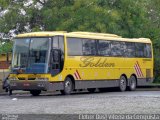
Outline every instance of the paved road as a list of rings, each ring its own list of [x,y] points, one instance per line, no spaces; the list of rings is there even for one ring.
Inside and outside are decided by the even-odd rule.
[[[57,114],[84,114],[82,113],[89,114],[93,114],[97,113],[104,114],[124,114],[122,113],[129,114],[151,114],[160,113],[160,91],[148,91],[138,90],[133,92],[126,91],[128,92],[118,92],[116,91],[112,92],[98,93],[90,94],[86,92],[84,92],[73,94],[68,96],[64,96],[59,94],[49,93],[36,97],[34,97],[28,94],[17,94],[12,96],[2,95],[0,97],[0,113],[19,114],[48,114],[52,113]]]

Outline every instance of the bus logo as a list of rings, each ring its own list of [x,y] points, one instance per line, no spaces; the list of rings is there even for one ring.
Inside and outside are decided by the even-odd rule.
[[[137,60],[136,63],[134,66],[134,68],[138,77],[143,77],[143,74],[139,64]]]

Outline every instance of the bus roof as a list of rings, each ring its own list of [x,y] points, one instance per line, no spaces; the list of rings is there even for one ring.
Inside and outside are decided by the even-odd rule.
[[[28,33],[20,34],[16,36],[17,38],[22,37],[46,37],[58,35],[65,35],[63,34],[67,32],[65,31],[50,31],[52,32],[48,31],[46,32],[34,32]]]
[[[147,38],[122,38],[122,37],[115,34],[100,33],[86,32],[71,32],[67,33],[66,31],[53,31],[49,32],[50,31],[46,32],[35,32],[20,34],[16,36],[16,38],[29,37],[49,37],[59,35],[66,35],[68,37],[74,37],[85,38],[96,39],[111,40],[120,41],[135,42],[150,43],[151,43],[151,40]]]

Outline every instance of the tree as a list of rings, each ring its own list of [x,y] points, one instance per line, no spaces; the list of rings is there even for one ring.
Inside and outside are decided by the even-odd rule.
[[[5,42],[7,41],[0,41],[0,54],[5,53],[11,52],[12,51],[12,47],[13,43],[10,41]]]

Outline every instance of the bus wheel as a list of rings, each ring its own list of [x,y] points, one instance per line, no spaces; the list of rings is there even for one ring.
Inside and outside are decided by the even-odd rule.
[[[87,89],[90,93],[94,93],[96,89],[97,88],[89,88]]]
[[[41,92],[41,90],[31,90],[30,93],[34,96],[39,96],[39,95]]]
[[[129,89],[130,91],[134,91],[136,88],[136,83],[137,85],[136,78],[133,76],[131,76],[130,79]]]
[[[121,76],[119,86],[121,92],[122,90],[122,92],[126,90],[127,85],[127,81],[125,77],[123,76]]]
[[[73,84],[71,78],[67,77],[64,82],[64,90],[61,90],[61,93],[65,95],[70,95],[73,90]]]

